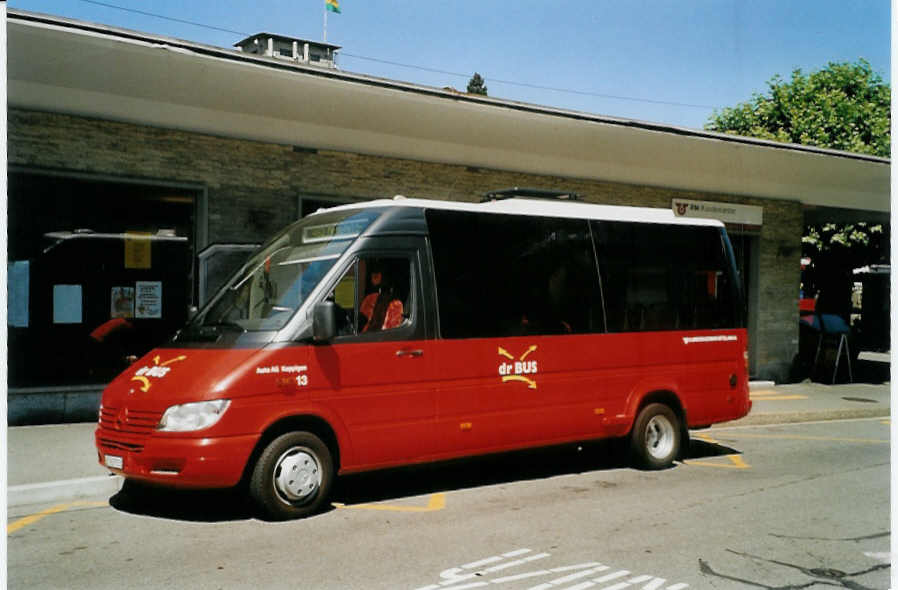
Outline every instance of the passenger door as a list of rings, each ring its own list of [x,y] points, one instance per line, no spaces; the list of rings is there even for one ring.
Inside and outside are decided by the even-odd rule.
[[[431,316],[424,296],[431,291],[424,288],[425,251],[423,238],[371,239],[350,260],[329,294],[338,309],[337,335],[332,344],[312,347],[311,363],[326,382],[318,400],[338,415],[348,430],[354,451],[344,468],[385,466],[423,459],[433,452],[432,430],[435,413]]]

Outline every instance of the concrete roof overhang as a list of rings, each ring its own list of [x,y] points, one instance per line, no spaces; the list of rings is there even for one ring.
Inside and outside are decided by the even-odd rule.
[[[10,9],[8,16],[8,106],[56,112],[306,147],[566,177],[797,201],[813,207],[833,207],[879,212],[889,212],[890,161],[886,159],[613,118],[455,92],[243,54],[236,51]]]

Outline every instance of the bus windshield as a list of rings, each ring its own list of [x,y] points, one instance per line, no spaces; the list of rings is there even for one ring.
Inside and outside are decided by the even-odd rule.
[[[311,216],[288,228],[265,245],[234,275],[209,306],[196,320],[195,326],[232,326],[245,331],[265,331],[282,329],[312,290],[354,240],[376,219],[380,212],[375,210],[337,212]]]

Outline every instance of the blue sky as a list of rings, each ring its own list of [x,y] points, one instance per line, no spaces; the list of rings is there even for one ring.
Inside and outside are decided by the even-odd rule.
[[[867,60],[885,80],[890,80],[890,0],[853,1],[849,0],[634,0],[567,2],[540,0],[339,0],[342,13],[328,16],[328,41],[344,47],[337,63],[344,70],[435,86],[463,89],[475,70],[485,77],[490,96],[620,117],[700,129],[714,109],[733,105],[766,90],[766,82],[777,73],[787,79],[796,67],[808,73],[833,61]],[[218,0],[10,0],[7,6],[228,47],[245,35],[263,31],[317,40],[322,39],[324,0]],[[164,19],[133,11],[170,17]],[[196,22],[198,26],[168,19]]]

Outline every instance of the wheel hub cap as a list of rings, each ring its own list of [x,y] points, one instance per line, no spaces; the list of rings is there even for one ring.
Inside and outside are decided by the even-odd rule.
[[[660,459],[664,459],[673,451],[675,436],[673,426],[668,419],[663,416],[658,415],[653,417],[648,423],[646,429],[646,444],[648,452],[653,458]]]
[[[281,498],[290,503],[302,502],[315,496],[321,484],[321,470],[315,455],[307,449],[298,447],[287,451],[279,458],[275,468],[273,483],[276,491]]]

